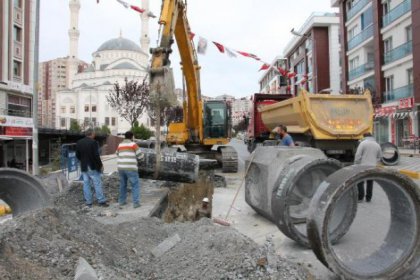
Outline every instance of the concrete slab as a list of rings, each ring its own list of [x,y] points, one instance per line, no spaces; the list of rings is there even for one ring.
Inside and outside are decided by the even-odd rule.
[[[163,255],[171,249],[178,243],[182,240],[181,239],[179,235],[177,234],[174,235],[168,238],[163,241],[157,246],[151,250],[152,255],[157,258],[158,258]]]
[[[97,275],[95,271],[90,265],[84,258],[80,257],[78,263],[75,274],[74,280],[96,280],[98,279]]]

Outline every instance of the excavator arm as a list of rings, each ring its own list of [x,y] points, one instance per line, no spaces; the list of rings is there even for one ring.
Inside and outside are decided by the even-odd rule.
[[[159,88],[159,85],[166,84],[168,80],[173,80],[173,75],[170,66],[170,61],[169,57],[172,51],[172,45],[176,39],[181,58],[183,75],[186,83],[186,87],[187,97],[183,104],[184,114],[184,119],[183,123],[174,125],[173,127],[182,140],[181,142],[201,143],[203,140],[203,117],[199,73],[200,67],[198,64],[197,55],[192,41],[190,38],[190,29],[186,14],[186,6],[183,0],[164,0],[163,3],[159,23],[161,26],[161,35],[159,47],[152,49],[152,59],[150,73],[150,80],[151,90]]]

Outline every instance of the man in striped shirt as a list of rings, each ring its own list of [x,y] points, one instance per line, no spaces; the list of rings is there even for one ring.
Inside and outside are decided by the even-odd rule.
[[[130,130],[125,133],[125,139],[118,145],[117,152],[118,160],[117,162],[120,179],[120,183],[119,202],[120,206],[126,205],[127,187],[127,181],[130,181],[132,188],[132,193],[133,207],[137,209],[140,205],[140,186],[138,170],[138,160],[142,159],[143,155],[140,150],[137,144],[133,142],[133,134]]]

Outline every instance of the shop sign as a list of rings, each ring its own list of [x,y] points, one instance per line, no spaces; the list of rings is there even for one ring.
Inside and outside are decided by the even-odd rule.
[[[7,126],[9,127],[4,127],[3,134],[3,135],[10,136],[32,136],[32,128],[20,127],[15,127]],[[1,132],[0,134],[2,134]]]
[[[390,106],[388,107],[384,107],[376,108],[375,111],[375,116],[379,117],[382,116],[388,116],[396,112],[397,107],[395,106]]]
[[[33,120],[32,118],[28,118],[12,116],[4,115],[0,115],[0,126],[7,126],[20,127],[33,128]]]
[[[399,109],[402,109],[413,108],[414,104],[414,99],[412,96],[411,98],[407,98],[401,99],[399,101]]]

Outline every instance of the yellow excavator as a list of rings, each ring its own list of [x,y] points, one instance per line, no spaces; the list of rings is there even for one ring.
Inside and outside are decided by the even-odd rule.
[[[200,81],[200,69],[194,44],[191,38],[191,32],[187,17],[187,4],[182,0],[163,0],[159,23],[161,27],[161,34],[159,46],[151,49],[152,58],[150,72],[150,85],[152,89],[162,84],[173,83],[173,76],[169,57],[172,52],[172,44],[176,41],[180,54],[183,77],[183,83],[186,87],[183,92],[183,122],[171,123],[168,130],[167,143],[184,151],[196,154],[203,158],[215,159],[221,164],[223,172],[237,172],[238,166],[238,158],[236,150],[232,147],[226,145],[230,142],[231,134],[231,108],[229,103],[224,100],[203,101],[201,96]]]

